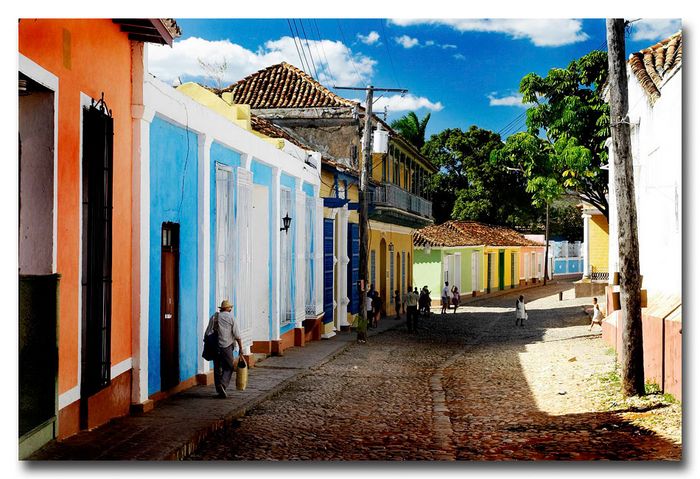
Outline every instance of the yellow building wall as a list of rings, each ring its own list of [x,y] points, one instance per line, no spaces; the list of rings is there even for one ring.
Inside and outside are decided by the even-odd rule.
[[[484,285],[482,289],[485,293],[489,284],[488,271],[488,254],[494,254],[494,259],[492,264],[494,278],[491,284],[491,292],[499,290],[499,252],[504,251],[504,289],[510,289],[512,285],[519,286],[519,269],[520,247],[492,247],[488,246],[484,248],[482,284]],[[512,259],[512,253],[516,253],[515,260],[515,268],[513,274],[511,271]]]
[[[589,222],[589,260],[592,267],[604,272],[608,270],[608,245],[609,229],[607,219],[602,215],[592,215]]]
[[[393,243],[394,269],[394,277],[393,286],[403,294],[407,290],[407,286],[415,287],[412,276],[413,252],[412,234],[376,230],[370,224],[370,230],[368,274],[371,282],[382,298],[385,311],[389,315],[395,315],[395,310],[392,303],[393,293],[391,289],[389,245]],[[404,276],[406,284],[401,285],[401,261],[402,253],[406,254],[405,272]],[[371,265],[372,250],[376,258],[375,275],[371,277],[372,272]],[[382,270],[382,248],[385,253],[385,268]]]

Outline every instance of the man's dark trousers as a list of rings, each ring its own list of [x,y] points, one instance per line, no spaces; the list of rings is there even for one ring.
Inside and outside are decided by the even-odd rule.
[[[216,388],[218,392],[220,385],[225,390],[229,385],[234,368],[233,349],[233,344],[226,347],[219,347],[217,357],[214,361],[214,379]]]
[[[417,306],[407,306],[407,326],[408,332],[416,332],[417,324]]]

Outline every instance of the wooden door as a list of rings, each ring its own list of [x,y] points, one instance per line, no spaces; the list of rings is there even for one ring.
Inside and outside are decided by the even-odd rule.
[[[498,254],[498,286],[499,290],[504,290],[505,284],[505,254],[504,250],[500,250]]]
[[[161,327],[161,390],[170,389],[179,383],[178,317],[179,249],[179,225],[175,223],[164,223],[162,230],[161,275],[161,315],[160,319]]]

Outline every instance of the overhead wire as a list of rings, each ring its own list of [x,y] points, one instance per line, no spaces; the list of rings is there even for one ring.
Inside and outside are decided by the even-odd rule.
[[[299,58],[301,63],[302,69],[306,70],[305,69],[304,66],[304,62],[302,58],[302,56],[297,43],[297,37],[294,32],[292,25],[289,19],[287,19],[287,22],[289,26],[293,41],[294,41],[295,47]]]
[[[308,38],[305,31],[304,24],[302,19],[300,19],[299,22],[301,25],[302,31],[306,45],[307,51],[308,51],[311,62],[315,76],[314,80],[318,81],[318,79],[319,79],[317,70],[311,49],[309,43]]]
[[[352,58],[352,55],[349,49],[348,43],[346,39],[339,19],[338,18],[337,23],[340,34],[344,44],[348,50],[348,58],[353,69],[357,77],[359,84],[362,84],[362,79]]]
[[[329,61],[328,61],[323,43],[316,19],[312,19],[317,35],[318,41],[318,46],[320,47],[330,78],[335,85],[336,81],[335,76],[333,75]]]
[[[382,32],[382,34],[385,40],[383,43],[387,52],[387,56],[388,56],[393,76],[395,81],[398,88],[403,88],[400,83],[398,79],[394,65],[393,60],[391,53],[389,49],[389,43],[384,26],[384,22],[382,19],[378,19]]]

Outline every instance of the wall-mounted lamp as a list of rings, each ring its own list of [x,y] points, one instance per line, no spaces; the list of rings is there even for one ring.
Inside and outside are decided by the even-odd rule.
[[[282,219],[283,223],[283,227],[279,229],[281,230],[279,231],[283,231],[287,234],[290,227],[290,226],[292,218],[289,217],[288,212]]]
[[[423,249],[425,254],[430,254],[431,252],[431,246],[426,244]]]

